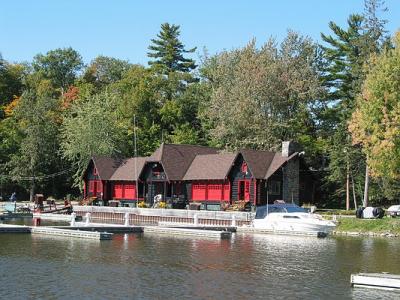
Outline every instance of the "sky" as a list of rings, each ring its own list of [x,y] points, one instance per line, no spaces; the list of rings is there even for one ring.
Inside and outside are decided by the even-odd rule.
[[[330,33],[328,22],[333,21],[342,26],[346,26],[346,20],[351,13],[363,13],[364,0],[277,0],[273,1],[267,0],[212,0],[189,1],[179,0],[149,1],[135,0],[33,0],[0,0],[0,52],[5,60],[12,62],[31,61],[36,54],[43,53],[56,48],[72,47],[82,55],[84,62],[88,63],[98,55],[104,55],[127,60],[132,63],[147,64],[147,49],[151,39],[156,37],[162,23],[167,22],[181,26],[181,39],[187,48],[198,47],[194,59],[202,55],[204,47],[211,54],[244,46],[251,38],[256,38],[258,46],[264,43],[270,36],[280,41],[286,36],[288,29],[292,29],[317,41],[321,42],[320,33]],[[388,11],[380,16],[388,20],[387,28],[391,34],[400,29],[400,0],[385,0]]]

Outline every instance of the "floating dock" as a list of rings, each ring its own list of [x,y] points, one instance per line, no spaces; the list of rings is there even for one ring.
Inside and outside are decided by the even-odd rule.
[[[72,217],[73,216],[66,214],[62,214],[44,213],[33,213],[33,218],[39,218],[43,220],[47,220],[62,221],[70,222]],[[82,219],[82,217],[80,216],[76,216],[75,219],[77,221],[81,221]]]
[[[192,229],[205,230],[226,231],[232,232],[236,232],[236,227],[234,226],[225,226],[205,225],[198,225],[191,223],[171,222],[157,222],[160,227],[181,228]]]
[[[85,231],[69,229],[63,229],[51,227],[31,227],[31,233],[34,234],[39,234],[56,236],[60,236],[80,238],[90,239],[103,240],[111,240],[113,234],[111,233],[105,232],[89,231]]]
[[[237,228],[237,232],[240,233],[244,233],[265,234],[281,235],[292,236],[310,236],[314,237],[323,238],[329,235],[325,232],[302,231],[298,231],[278,230],[273,230],[256,228],[252,227],[240,226],[238,227]]]
[[[31,230],[29,226],[15,225],[4,224],[0,224],[0,233],[28,233],[32,232],[29,230]]]
[[[53,226],[54,228],[65,229],[73,230],[86,231],[103,231],[113,233],[143,233],[143,230],[144,231],[142,226],[124,226],[120,225],[104,224],[94,224],[92,223],[88,226],[85,225],[85,223],[80,222],[75,224],[77,225],[72,227],[68,226]]]
[[[400,275],[397,275],[385,273],[359,273],[357,274],[352,274],[350,280],[352,287],[360,287],[380,289],[395,290],[400,290]]]
[[[4,213],[0,214],[0,220],[4,220],[20,218],[32,218],[33,216],[33,214],[31,213],[12,213],[6,212],[8,213]]]
[[[227,231],[206,230],[186,228],[163,227],[149,226],[144,226],[144,234],[151,233],[164,234],[174,236],[187,236],[201,238],[227,239],[231,239],[231,232]]]
[[[78,228],[73,229],[69,227],[60,228],[50,227],[49,226],[37,227],[17,225],[0,224],[0,233],[18,233],[39,234],[57,236],[61,236],[79,238],[91,239],[104,240],[108,240],[112,239],[113,233],[104,232],[104,227],[102,232],[98,231],[83,230],[79,230]],[[88,229],[88,227],[85,228]]]

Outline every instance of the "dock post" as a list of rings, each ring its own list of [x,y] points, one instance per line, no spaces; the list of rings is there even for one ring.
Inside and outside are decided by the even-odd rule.
[[[125,215],[125,221],[124,226],[129,226],[129,212],[126,212]]]
[[[90,224],[91,214],[90,213],[86,213],[86,221],[85,226],[89,226]]]
[[[235,215],[232,215],[232,220],[231,225],[232,227],[236,227],[236,219]]]
[[[198,215],[196,214],[194,214],[193,219],[194,221],[194,225],[197,226],[198,226]]]
[[[76,213],[74,211],[71,215],[71,217],[70,226],[73,227],[75,226]]]

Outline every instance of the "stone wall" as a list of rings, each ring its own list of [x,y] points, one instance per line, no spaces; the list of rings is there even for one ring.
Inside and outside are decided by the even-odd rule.
[[[283,200],[287,203],[292,203],[292,201],[297,204],[299,204],[299,160],[297,156],[288,162],[282,169],[283,173]]]

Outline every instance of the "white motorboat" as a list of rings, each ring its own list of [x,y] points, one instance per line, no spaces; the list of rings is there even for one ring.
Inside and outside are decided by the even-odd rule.
[[[326,235],[334,229],[336,225],[334,222],[328,220],[324,220],[320,215],[306,212],[306,210],[294,204],[271,204],[257,207],[255,218],[253,221],[253,228],[258,229],[267,230],[271,231],[305,233],[314,233],[318,234],[321,233]]]

